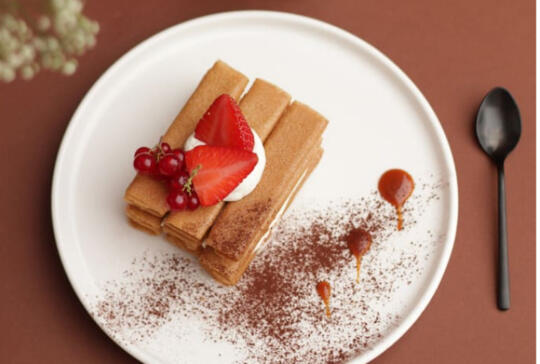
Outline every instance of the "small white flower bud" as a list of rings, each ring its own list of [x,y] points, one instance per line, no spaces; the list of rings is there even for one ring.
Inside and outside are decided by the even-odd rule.
[[[77,61],[74,59],[70,59],[63,65],[62,69],[62,73],[66,75],[71,75],[76,71],[77,67]]]
[[[21,72],[21,77],[26,80],[30,80],[34,76],[35,72],[31,65],[26,65],[22,67]]]
[[[50,18],[44,15],[43,15],[39,17],[37,24],[38,30],[44,32],[50,29],[51,23],[51,22]]]

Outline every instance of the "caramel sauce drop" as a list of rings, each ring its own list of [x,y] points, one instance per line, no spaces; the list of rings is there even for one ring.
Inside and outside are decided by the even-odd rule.
[[[358,228],[350,231],[346,239],[348,247],[352,255],[356,258],[357,268],[357,276],[356,280],[358,284],[360,280],[360,273],[361,261],[364,254],[366,254],[370,247],[372,242],[372,238],[370,233],[365,230]]]
[[[329,317],[331,316],[329,304],[331,293],[331,288],[330,284],[326,281],[322,281],[317,284],[316,288],[317,292],[322,299],[325,305],[326,309],[326,316]]]
[[[382,197],[396,208],[398,219],[398,223],[397,227],[400,231],[403,227],[402,208],[407,199],[410,197],[414,189],[414,180],[408,173],[400,169],[392,169],[385,172],[381,177],[378,184],[378,189]]]

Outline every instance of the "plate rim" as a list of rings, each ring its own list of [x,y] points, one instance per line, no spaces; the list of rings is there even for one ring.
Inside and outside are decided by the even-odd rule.
[[[341,28],[317,19],[293,13],[262,10],[241,10],[216,13],[191,19],[169,27],[140,42],[115,61],[96,81],[87,92],[72,116],[65,131],[56,157],[51,188],[51,213],[55,242],[61,262],[70,284],[82,305],[93,320],[108,337],[134,358],[147,363],[152,357],[135,345],[127,344],[112,336],[92,314],[87,300],[63,251],[63,240],[60,227],[61,214],[59,210],[61,187],[61,172],[66,159],[66,151],[80,120],[80,116],[94,97],[97,91],[114,73],[128,62],[136,58],[138,54],[148,47],[166,37],[187,28],[210,24],[216,21],[235,19],[239,21],[256,18],[287,21],[291,23],[311,26],[327,32],[331,35],[347,40],[368,53],[382,63],[413,93],[429,120],[441,147],[444,160],[448,168],[449,198],[448,230],[441,256],[432,276],[417,303],[396,327],[361,358],[355,358],[350,362],[370,361],[377,357],[398,341],[412,326],[418,319],[432,299],[446,270],[455,241],[458,217],[458,189],[456,168],[449,144],[441,124],[430,104],[410,78],[388,57],[379,50],[359,37]]]

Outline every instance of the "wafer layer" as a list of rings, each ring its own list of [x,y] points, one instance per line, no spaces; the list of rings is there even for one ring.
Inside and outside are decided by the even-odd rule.
[[[241,101],[239,105],[248,123],[255,131],[264,142],[288,105],[290,101],[290,95],[277,87],[263,80],[257,79]],[[195,251],[201,246],[203,238],[214,222],[225,203],[221,202],[215,205],[199,208],[193,211],[175,211],[170,213],[163,221],[163,230],[172,240],[182,244],[184,248],[190,251]]]
[[[177,247],[194,255],[197,256],[200,254],[202,250],[200,246],[198,245],[194,248],[192,248],[184,243],[184,241],[170,235],[166,234],[165,237],[167,241],[168,241]]]
[[[197,123],[207,109],[218,96],[225,93],[236,99],[240,97],[248,81],[247,77],[240,73],[221,61],[217,61],[205,75],[192,95],[182,109],[163,137],[163,141],[169,143],[172,148],[182,147],[184,142],[193,131]],[[136,225],[148,228],[153,232],[156,228],[156,217],[162,218],[169,210],[166,200],[168,190],[164,184],[148,176],[138,174],[127,189],[124,198],[127,203],[137,208],[137,213],[128,210],[128,217]]]
[[[161,231],[161,218],[155,216],[147,213],[143,211],[132,205],[128,205],[126,208],[126,215],[132,226],[138,229],[153,235],[159,235]]]

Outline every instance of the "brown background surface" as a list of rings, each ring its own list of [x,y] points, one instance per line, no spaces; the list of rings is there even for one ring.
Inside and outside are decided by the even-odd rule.
[[[85,13],[101,24],[97,47],[82,58],[78,72],[72,77],[43,72],[31,82],[17,81],[8,85],[0,83],[0,113],[2,141],[0,145],[0,295],[0,363],[128,363],[135,362],[101,332],[79,303],[66,278],[56,251],[50,215],[50,188],[55,156],[64,131],[76,107],[93,83],[117,58],[142,40],[165,28],[191,18],[221,11],[260,8],[287,11],[311,16],[344,28],[374,45],[396,62],[420,88],[439,116],[452,148],[457,167],[460,199],[459,222],[455,247],[445,276],[431,303],[417,322],[403,338],[374,362],[381,363],[528,363],[534,362],[535,346],[535,5],[531,0],[386,1],[307,1],[205,1],[192,2],[175,0],[147,1],[121,0],[115,1],[88,1]],[[504,314],[496,310],[494,294],[496,225],[496,190],[495,169],[477,147],[471,130],[476,110],[484,94],[495,85],[503,85],[512,92],[521,108],[523,123],[522,141],[507,162],[507,173],[512,309]]]

